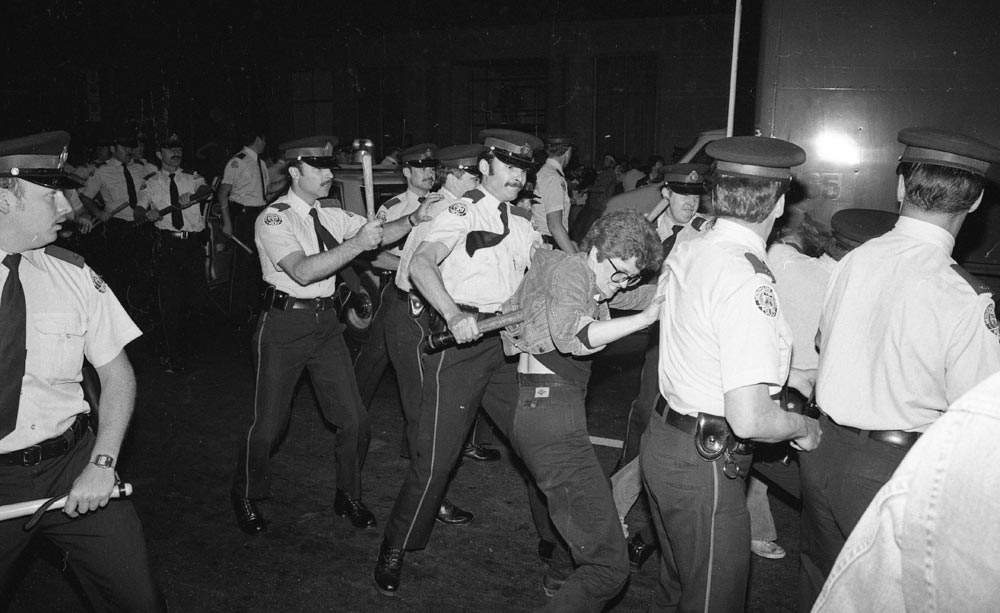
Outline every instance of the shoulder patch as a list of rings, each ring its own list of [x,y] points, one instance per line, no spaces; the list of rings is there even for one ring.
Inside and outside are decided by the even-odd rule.
[[[106,293],[108,290],[108,286],[106,282],[92,269],[89,270],[91,277],[92,281],[96,290],[101,293]]]
[[[508,205],[511,214],[532,221],[532,216],[531,212],[524,209],[518,206],[514,205]]]
[[[776,279],[768,267],[761,259],[751,252],[745,252],[745,256],[752,266],[756,274],[762,274],[768,276],[772,283],[776,283]]]
[[[466,204],[460,201],[457,201],[448,206],[448,211],[457,216],[465,216],[467,213],[467,209]]]
[[[230,167],[236,169],[234,168],[239,168],[239,163],[238,161],[234,159],[230,164]]]
[[[278,211],[284,211],[290,209],[290,204],[283,202],[279,202],[271,205],[270,206]]]
[[[44,252],[51,257],[67,262],[77,267],[82,268],[84,267],[85,261],[84,257],[62,247],[50,245],[45,248]]]
[[[995,307],[995,303],[991,301],[987,306],[984,313],[984,322],[987,328],[991,333],[1000,338],[1000,324],[998,324]]]
[[[469,199],[474,204],[486,196],[482,191],[478,189],[468,191],[461,197]]]
[[[776,318],[778,311],[778,305],[773,287],[766,285],[761,285],[755,290],[754,299],[756,307],[764,314],[769,317]]]
[[[388,216],[386,210],[385,211],[384,209],[379,211],[376,215],[376,219],[382,223],[386,223],[387,221]]]
[[[283,222],[282,216],[275,212],[269,212],[265,214],[263,221],[265,225],[270,226],[277,226],[282,224]]]
[[[991,290],[977,278],[957,264],[953,264],[951,267],[954,271],[968,283],[977,294],[990,294]]]

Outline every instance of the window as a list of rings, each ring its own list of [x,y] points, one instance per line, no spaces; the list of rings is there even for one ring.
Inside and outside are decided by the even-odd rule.
[[[471,105],[471,138],[475,139],[482,128],[499,128],[512,129],[534,134],[544,132],[546,127],[546,92],[548,73],[547,62],[543,59],[530,59],[526,60],[490,61],[470,65]]]
[[[595,157],[599,158],[605,153],[638,157],[644,161],[653,154],[656,141],[656,87],[657,83],[656,56],[599,57],[595,59]]]

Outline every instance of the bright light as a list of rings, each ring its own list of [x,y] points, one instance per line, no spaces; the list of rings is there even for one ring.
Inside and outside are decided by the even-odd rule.
[[[857,166],[860,162],[860,151],[858,146],[851,137],[840,133],[827,132],[819,135],[815,141],[816,152],[820,160],[831,163]]]

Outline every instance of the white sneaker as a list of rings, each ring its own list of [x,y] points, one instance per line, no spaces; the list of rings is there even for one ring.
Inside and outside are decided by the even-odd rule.
[[[786,557],[786,552],[784,548],[772,541],[752,540],[750,548],[752,553],[758,556],[769,559],[780,559]]]

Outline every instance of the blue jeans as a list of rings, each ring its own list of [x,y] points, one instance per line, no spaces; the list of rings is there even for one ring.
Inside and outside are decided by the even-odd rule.
[[[553,579],[566,580],[545,609],[556,611],[602,611],[605,603],[618,594],[629,575],[626,546],[608,482],[590,442],[586,421],[585,400],[586,390],[569,383],[557,375],[533,375],[519,374],[518,402],[514,413],[511,442],[547,499],[550,518],[570,551],[558,546],[547,574]]]

